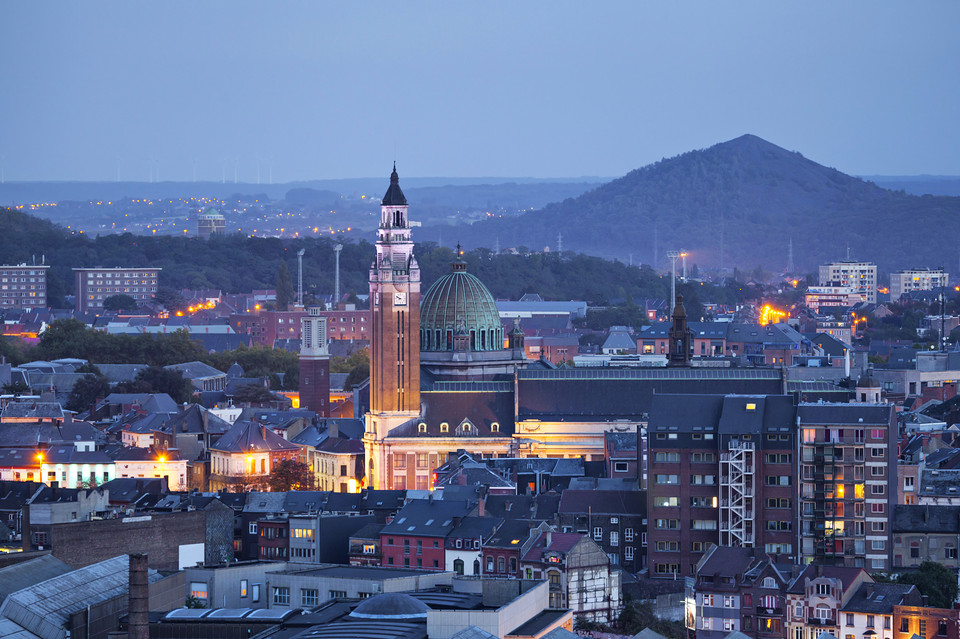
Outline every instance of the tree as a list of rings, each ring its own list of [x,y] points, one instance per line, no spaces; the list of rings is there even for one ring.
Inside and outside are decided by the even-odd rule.
[[[115,387],[116,392],[131,393],[167,393],[178,405],[191,401],[194,390],[191,382],[183,377],[182,371],[169,369],[158,366],[150,366],[139,371],[137,377],[132,382],[121,382]]]
[[[108,296],[103,303],[104,310],[112,311],[135,310],[138,308],[138,304],[135,299],[128,295],[122,294]]]
[[[294,290],[289,271],[285,261],[281,261],[277,271],[276,284],[276,306],[277,310],[286,311],[291,303],[294,299]]]
[[[235,392],[233,398],[234,401],[241,404],[269,404],[277,399],[271,391],[265,387],[256,383],[251,383],[240,387]]]
[[[307,464],[291,459],[284,459],[273,465],[269,479],[270,489],[275,492],[283,492],[291,490],[310,490],[314,488],[314,476]]]
[[[952,608],[958,596],[958,586],[956,576],[950,569],[939,563],[925,560],[916,571],[901,574],[898,580],[899,584],[915,584],[922,594],[928,596],[930,607],[945,608]]]
[[[74,382],[70,395],[66,404],[66,408],[71,411],[80,412],[90,409],[98,399],[104,398],[111,392],[110,385],[106,377],[92,373],[88,373]]]
[[[186,300],[181,296],[179,292],[172,288],[160,286],[154,295],[154,301],[161,305],[169,311],[173,312],[184,309],[187,304]]]
[[[5,394],[10,394],[17,396],[29,392],[31,389],[20,380],[16,380],[3,385],[0,389]]]

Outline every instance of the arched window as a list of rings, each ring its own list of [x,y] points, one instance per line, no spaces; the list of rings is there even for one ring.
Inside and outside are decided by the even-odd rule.
[[[427,426],[425,423],[421,422],[418,425],[418,432],[423,433],[427,432]]]
[[[762,586],[764,588],[776,588],[776,580],[772,577],[767,577],[763,579]]]
[[[473,574],[476,575],[480,575],[480,563],[479,559],[475,559],[473,563]]]
[[[455,573],[459,575],[464,575],[464,563],[462,559],[456,559],[453,563],[453,568]]]

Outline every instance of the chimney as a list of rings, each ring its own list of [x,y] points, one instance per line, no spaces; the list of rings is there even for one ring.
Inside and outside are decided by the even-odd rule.
[[[921,606],[924,607],[928,607],[929,605],[929,597],[926,595],[921,595]]]
[[[552,542],[552,530],[548,530],[544,532],[544,536],[545,542],[544,548],[549,548]]]
[[[331,421],[327,423],[328,429],[328,434],[329,438],[334,439],[339,438],[339,429],[338,425],[335,421]]]
[[[129,618],[128,639],[150,639],[149,624],[149,599],[148,576],[148,555],[141,553],[129,554],[129,584],[128,607]]]
[[[478,517],[485,517],[485,498],[483,495],[478,501]]]
[[[262,424],[260,424],[260,433],[261,437],[265,442],[266,438],[266,427]]]

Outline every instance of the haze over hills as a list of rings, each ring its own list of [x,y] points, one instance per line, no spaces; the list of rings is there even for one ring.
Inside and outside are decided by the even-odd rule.
[[[669,265],[665,252],[683,248],[691,254],[687,261],[702,268],[763,266],[767,270],[782,271],[788,263],[788,245],[792,237],[795,270],[812,271],[822,262],[850,257],[878,262],[882,270],[914,266],[957,265],[960,236],[960,197],[917,196],[891,191],[824,166],[749,134],[704,150],[693,151],[640,168],[580,196],[514,217],[484,221],[456,229],[464,244],[507,247],[526,246],[535,251],[555,246],[561,232],[563,249],[652,264],[659,269]]]

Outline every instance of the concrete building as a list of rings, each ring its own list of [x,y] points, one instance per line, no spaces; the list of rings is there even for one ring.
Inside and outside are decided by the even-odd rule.
[[[520,567],[525,579],[546,579],[549,585],[549,608],[571,608],[575,615],[584,617],[589,620],[606,623],[614,621],[622,609],[620,571],[611,567],[609,558],[598,545],[587,536],[576,533],[559,533],[547,531],[540,534],[521,559]]]
[[[797,410],[797,421],[801,436],[799,447],[800,460],[800,558],[802,562],[829,565],[863,567],[873,570],[888,570],[891,565],[891,537],[888,521],[897,497],[897,424],[894,406],[885,404],[801,404]]]
[[[225,227],[226,223],[225,218],[219,210],[209,207],[197,216],[197,234],[199,238],[207,239],[216,234],[222,235],[225,231]]]
[[[21,309],[46,308],[47,304],[47,295],[46,278],[48,265],[28,265],[23,263],[18,265],[0,265],[0,308],[17,308]]]
[[[104,300],[115,295],[128,295],[140,304],[151,301],[157,290],[160,268],[98,268],[74,268],[76,287],[76,310],[81,313],[102,311]]]
[[[922,268],[924,269],[908,269],[890,273],[890,301],[898,301],[902,295],[919,290],[931,290],[947,286],[949,282],[949,274],[942,269]]]
[[[877,264],[852,260],[843,260],[819,266],[819,286],[830,286],[851,287],[857,290],[861,297],[861,301],[873,304],[877,303]]]
[[[805,297],[805,303],[807,307],[816,313],[820,312],[821,308],[831,308],[835,307],[848,308],[862,301],[862,296],[858,289],[852,286],[836,286],[824,285],[808,287]]]

